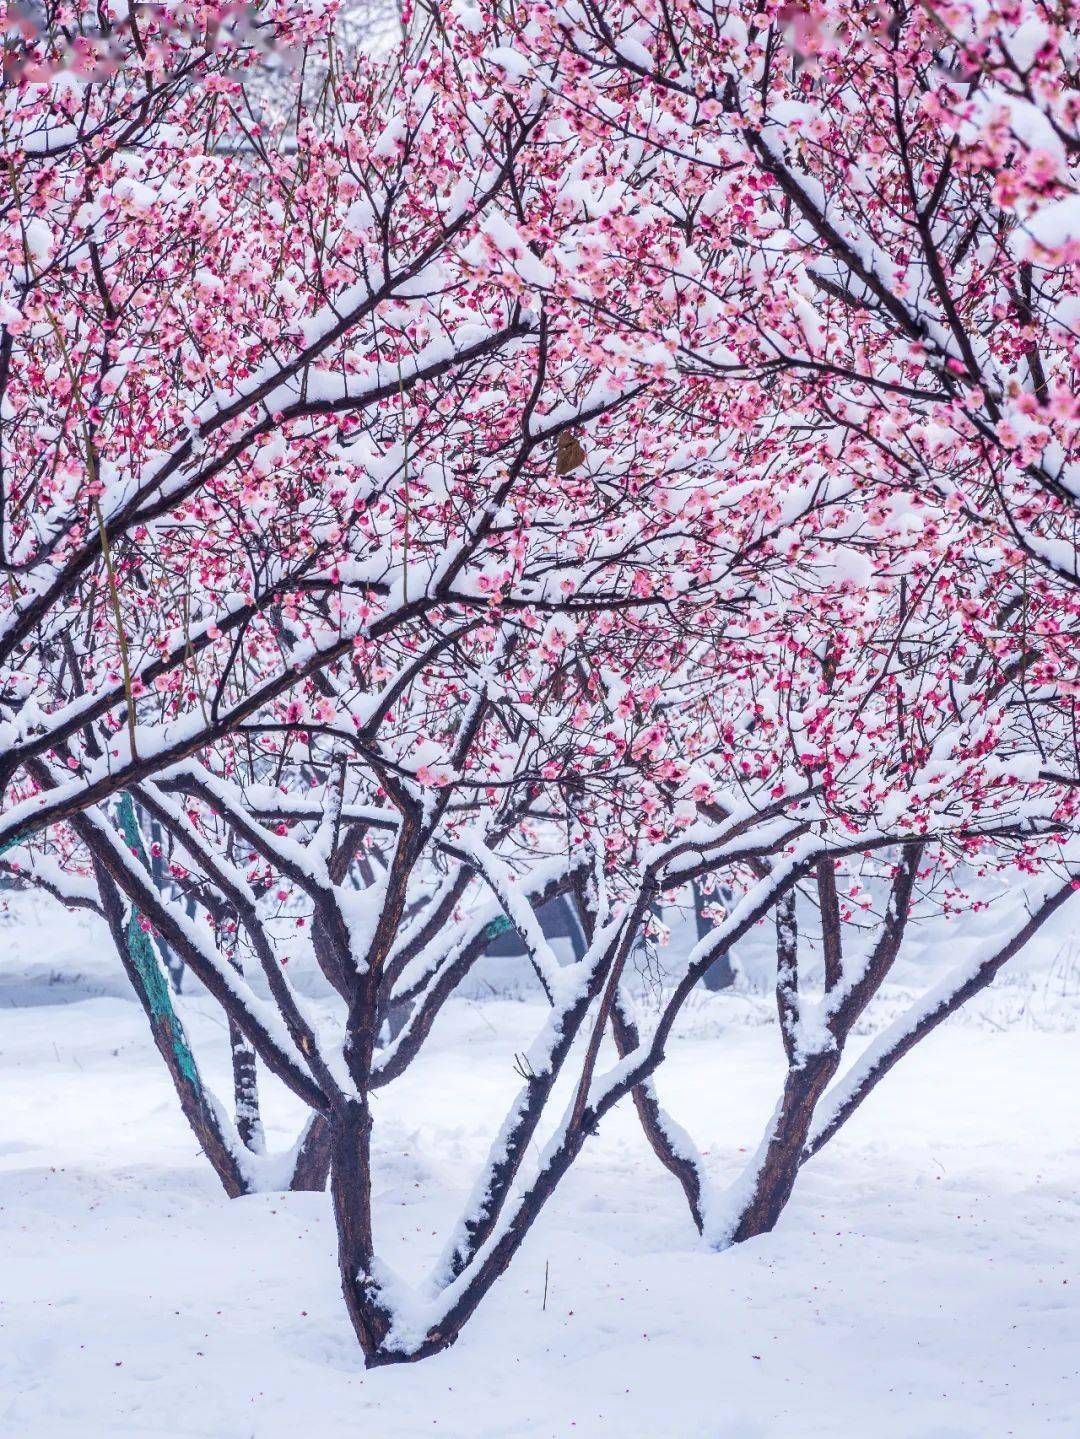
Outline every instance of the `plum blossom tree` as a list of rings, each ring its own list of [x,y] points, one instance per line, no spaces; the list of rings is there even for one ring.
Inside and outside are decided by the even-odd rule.
[[[281,435],[295,419],[328,416],[333,427],[500,343],[490,335],[432,358],[431,335],[412,331],[408,344],[427,348],[427,363],[399,354],[380,383],[359,382],[355,405],[344,377],[367,365],[363,344],[374,344],[374,365],[411,323],[398,295],[422,279],[460,229],[470,203],[462,190],[447,218],[435,203],[406,222],[398,194],[408,175],[424,104],[383,143],[365,194],[345,175],[336,232],[328,238],[319,218],[342,173],[338,154],[316,158],[280,105],[283,70],[326,28],[323,14],[243,15],[206,7],[116,16],[47,6],[14,18],[5,35],[3,254],[0,463],[6,613],[4,623],[5,751],[2,768],[9,799],[56,787],[44,762],[51,757],[82,777],[97,764],[97,797],[120,793],[112,734],[126,723],[130,760],[152,772],[162,729],[136,747],[136,706],[146,692],[178,697],[158,709],[158,719],[190,719],[204,738],[227,727],[202,704],[198,655],[214,635],[244,633],[318,558],[303,520],[286,528],[256,567],[225,563],[225,544],[248,546],[266,514],[307,497],[273,470]],[[141,928],[118,912],[118,898],[102,875],[99,898],[196,1132],[231,1193],[248,1185],[221,1131],[222,1115],[205,1089]],[[357,73],[335,89],[338,130],[346,111],[372,105],[372,75]],[[308,404],[312,370],[319,358],[342,369],[338,401]],[[248,509],[248,537],[210,533],[219,502]],[[328,440],[289,434],[290,454],[303,471]],[[239,1033],[233,1035],[237,1080],[251,1109],[250,1061]],[[258,79],[259,122],[243,79]],[[158,547],[153,525],[171,519],[167,543]],[[330,268],[310,294],[305,271]],[[211,580],[238,580],[212,599]],[[279,390],[298,376],[293,406]],[[67,884],[68,898],[87,903],[86,891]],[[380,144],[359,121],[361,145]],[[276,391],[282,410],[269,411],[264,401]],[[328,576],[318,582],[330,594],[341,579]],[[49,722],[35,702],[49,693]],[[65,791],[77,805],[83,785]]]
[[[830,434],[823,472],[862,492],[867,517],[888,505],[938,547],[958,516],[977,565],[953,592],[968,639],[1006,661],[993,677],[976,661],[956,672],[992,701],[1011,686],[1006,708],[1029,711],[1022,748],[1050,784],[1076,787],[1078,774],[1072,730],[1077,539],[1075,263],[1077,259],[1075,17],[1069,7],[680,3],[597,5],[518,6],[499,21],[517,82],[572,96],[583,130],[633,158],[640,191],[673,220],[670,248],[650,246],[650,303],[615,309],[606,294],[578,293],[582,304],[634,334],[664,335],[680,372],[712,379],[729,396],[748,378],[797,378],[788,447],[808,432]],[[835,956],[808,1038],[805,1002],[792,987],[798,968],[791,896],[779,918],[779,1002],[789,1060],[789,1081],[750,1181],[738,1189],[747,1212],[709,1222],[717,1237],[745,1237],[773,1224],[810,1144],[814,1105],[838,1067],[852,1024],[892,966],[908,919],[915,870],[901,860],[889,920],[857,981]],[[1010,933],[926,1015],[919,1011],[854,1086],[860,1099],[902,1052],[986,982],[1022,941]],[[1073,870],[1049,871],[1018,931],[1027,939],[1068,895]],[[1010,577],[1001,585],[976,576],[991,550]],[[592,203],[604,205],[612,188],[604,172],[595,175]],[[819,894],[835,947],[840,948],[835,909]],[[823,1132],[827,1139],[852,1110],[832,1097],[838,1110]],[[914,751],[901,738],[898,774],[908,773]],[[700,1175],[686,1187],[700,1226]],[[927,580],[916,552],[913,582]],[[922,718],[923,687],[909,716]]]
[[[876,584],[840,613],[837,641],[823,637],[808,650],[823,657],[818,684],[762,676],[766,664],[748,670],[755,741],[777,744],[776,706],[808,780],[816,774],[851,834],[892,825],[913,805],[920,811],[905,849],[854,856],[838,865],[826,856],[774,905],[777,934],[776,1001],[788,1073],[762,1143],[743,1177],[721,1195],[684,1140],[687,1164],[680,1176],[696,1225],[717,1246],[751,1237],[773,1227],[792,1192],[799,1170],[836,1133],[901,1057],[979,992],[1034,938],[1080,884],[1075,845],[1076,787],[1061,778],[1075,765],[1073,672],[1055,645],[1031,658],[1039,680],[1028,684],[1015,660],[1024,632],[1057,634],[1063,594],[1050,590],[1024,600],[1022,629],[1010,638],[986,634],[980,616],[1018,612],[1015,577],[1004,568],[987,572],[963,550],[933,564],[933,582],[909,567],[902,543],[889,556],[899,572],[887,583],[887,546],[880,544]],[[1021,895],[997,933],[973,949],[948,978],[897,1019],[840,1074],[856,1026],[902,957],[905,938],[934,907],[956,914],[983,907],[995,874]],[[866,735],[890,754],[881,795],[833,783],[838,758],[850,755],[845,726]],[[859,681],[858,720],[833,721],[844,714],[843,687],[853,679],[852,655],[864,665],[872,653],[874,674]],[[799,909],[810,914],[816,962],[797,918]],[[780,649],[807,642],[807,617]],[[868,695],[884,701],[873,722],[863,706]],[[879,597],[891,587],[899,606],[892,614]],[[768,873],[767,859],[752,866],[759,876]],[[866,809],[848,809],[854,794]],[[878,915],[876,934],[866,908]]]
[[[792,1090],[759,1170],[762,1216],[782,1205],[843,1042],[882,975],[926,846],[966,855],[992,843],[1040,863],[1075,822],[1069,578],[1046,559],[1059,512],[1036,477],[1039,513],[1008,534],[941,481],[914,485],[896,457],[913,425],[952,424],[962,468],[984,441],[949,342],[935,359],[873,358],[893,332],[862,336],[857,362],[826,355],[805,284],[817,242],[769,215],[772,170],[693,148],[727,110],[664,85],[588,11],[598,50],[543,11],[517,31],[472,9],[428,16],[389,58],[338,53],[329,13],[46,13],[12,39],[2,141],[12,197],[3,211],[0,698],[3,704],[4,863],[107,918],[188,1116],[227,1190],[315,1181],[328,1152],[344,1301],[369,1365],[417,1360],[454,1342],[609,1109],[630,1096],[662,1161],[700,1202],[700,1166],[651,1087],[682,1005],[715,958],[814,876],[827,891],[830,866],[884,853],[897,869],[884,958],[857,971],[836,958],[817,1030],[788,976],[781,986]],[[435,1271],[418,1291],[388,1268],[377,1239],[374,1098],[420,1055],[444,1005],[501,923],[518,930],[550,1007],[519,1067],[522,1082]],[[730,912],[676,963],[660,1014],[643,1035],[629,999],[628,970],[658,896],[701,879],[731,887]],[[208,1093],[152,947],[163,941],[226,1012],[234,1056],[235,1122]],[[314,1114],[289,1163],[261,1160],[253,1082],[258,1063]],[[554,895],[574,896],[587,932],[583,956],[559,966],[536,915]],[[302,54],[289,106],[245,77]],[[861,313],[827,275],[828,321],[854,345]],[[138,815],[165,835],[175,893],[157,883]],[[307,955],[323,977],[325,1002],[314,1003],[292,979]],[[640,130],[646,80],[658,115]],[[897,429],[885,460],[876,426]]]
[[[1080,886],[1080,869],[1073,841],[1057,851],[1026,846],[1006,857],[999,846],[975,845],[971,852],[995,853],[999,874],[1009,876],[1012,904],[997,902],[995,931],[974,942],[948,975],[883,1028],[843,1068],[856,1027],[901,958],[906,937],[916,931],[936,889],[946,888],[970,910],[991,903],[970,898],[971,879],[956,885],[956,854],[937,852],[920,839],[891,861],[887,854],[854,857],[839,864],[829,856],[819,860],[801,884],[789,890],[775,905],[777,1010],[786,1063],[783,1084],[763,1136],[742,1173],[724,1188],[718,1188],[689,1139],[679,1137],[685,1164],[680,1176],[694,1224],[712,1246],[722,1248],[766,1233],[775,1226],[794,1191],[801,1169],[838,1133],[888,1073],[907,1053],[994,981],[1003,966],[1017,957]]]

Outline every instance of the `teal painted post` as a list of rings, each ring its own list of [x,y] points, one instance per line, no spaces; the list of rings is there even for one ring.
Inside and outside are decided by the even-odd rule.
[[[202,1089],[199,1073],[182,1024],[173,1004],[165,971],[150,936],[142,927],[140,911],[133,904],[126,929],[127,946],[141,981],[150,1009],[152,1019],[167,1035],[180,1069],[201,1099]],[[149,871],[149,864],[131,797],[125,793],[120,799],[119,812],[121,828],[125,841]]]
[[[490,942],[513,927],[507,915],[503,914],[493,919],[485,928],[483,937]]]

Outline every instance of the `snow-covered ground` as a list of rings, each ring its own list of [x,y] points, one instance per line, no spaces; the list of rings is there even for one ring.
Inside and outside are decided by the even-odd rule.
[[[331,1222],[325,1196],[267,1196],[227,1201],[194,1146],[138,1011],[99,934],[22,904],[21,922],[0,928],[0,1428],[2,1439],[208,1436],[505,1439],[1019,1439],[1080,1435],[1080,1052],[1073,1029],[1075,964],[1060,932],[1035,969],[986,997],[976,1018],[956,1023],[906,1059],[849,1127],[810,1167],[776,1234],[722,1254],[701,1249],[676,1188],[644,1148],[630,1112],[611,1116],[455,1349],[422,1364],[364,1374],[337,1292]],[[455,1000],[433,1036],[427,1058],[379,1099],[380,1226],[391,1261],[419,1278],[438,1250],[517,1080],[511,1060],[539,1025],[539,1000]],[[770,1111],[778,1072],[778,1043],[763,999],[701,995],[662,1073],[662,1099],[705,1148],[718,1178],[735,1173]],[[272,1140],[286,1142],[298,1111],[266,1086]],[[188,1011],[196,1040],[220,1050],[218,1019],[197,1000]]]

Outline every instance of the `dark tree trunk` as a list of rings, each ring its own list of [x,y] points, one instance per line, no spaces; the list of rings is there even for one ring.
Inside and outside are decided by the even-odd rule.
[[[289,1185],[291,1192],[308,1191],[321,1192],[326,1188],[331,1159],[330,1122],[324,1115],[313,1112],[302,1135]]]
[[[374,1256],[371,1214],[370,1140],[372,1123],[367,1098],[348,1102],[335,1110],[330,1119],[331,1166],[330,1187],[337,1228],[339,1268],[345,1306],[369,1368],[394,1360],[381,1351],[390,1326],[390,1315],[379,1301],[377,1284],[372,1272]]]
[[[835,1073],[840,1061],[839,1050],[831,1050],[823,1054],[816,1054],[789,1069],[779,1110],[756,1178],[752,1195],[731,1235],[731,1241],[737,1243],[772,1230],[791,1196],[798,1174],[817,1103]]]

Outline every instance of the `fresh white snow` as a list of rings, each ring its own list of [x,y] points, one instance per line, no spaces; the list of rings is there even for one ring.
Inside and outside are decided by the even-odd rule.
[[[1040,966],[990,990],[975,1015],[947,1025],[901,1063],[838,1138],[807,1169],[776,1234],[719,1254],[696,1239],[680,1191],[645,1148],[628,1105],[611,1115],[455,1348],[434,1360],[365,1374],[339,1298],[329,1206],[323,1194],[225,1199],[183,1120],[142,1016],[99,932],[22,896],[19,922],[0,924],[0,1435],[5,1439],[195,1439],[287,1439],[358,1434],[365,1439],[608,1439],[1073,1439],[1080,1430],[1080,1057],[1074,1029],[1079,968],[1062,932],[1044,948]],[[379,1221],[388,1263],[416,1283],[437,1259],[519,1080],[512,1063],[543,1021],[543,999],[526,989],[520,997],[453,1000],[420,1061],[378,1096]],[[775,1098],[781,1054],[768,1000],[752,995],[700,995],[681,1024],[657,1083],[662,1102],[693,1137],[718,1181],[733,1177],[755,1148]],[[213,1083],[226,1093],[226,1050],[215,1006],[195,997],[184,1013]],[[294,1102],[263,1080],[269,1145],[288,1143],[301,1116]],[[891,990],[877,1022],[890,1020],[911,995]]]

